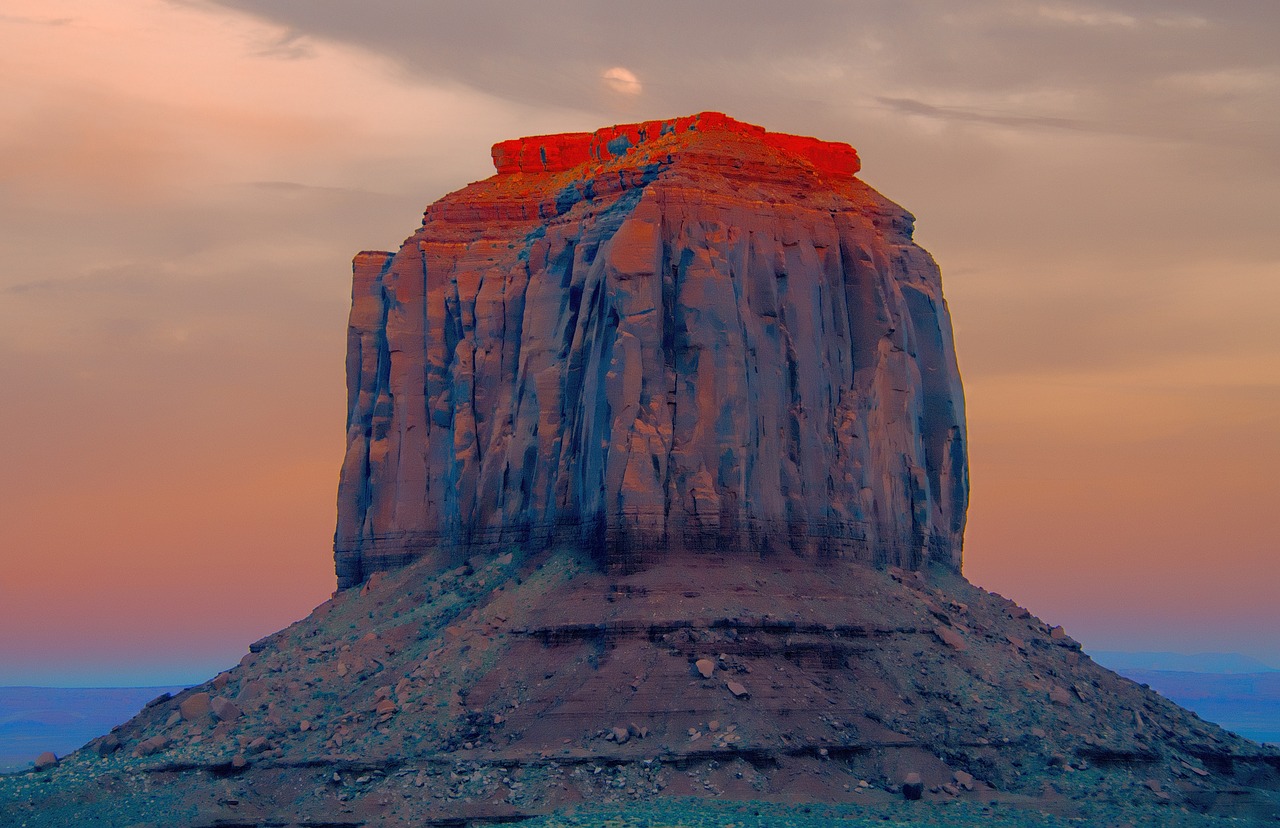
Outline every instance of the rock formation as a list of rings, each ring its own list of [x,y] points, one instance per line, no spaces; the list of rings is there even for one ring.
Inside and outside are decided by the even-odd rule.
[[[340,491],[337,563],[341,588],[305,619],[254,644],[237,666],[198,686],[153,700],[138,716],[66,758],[43,757],[40,770],[0,780],[0,815],[31,828],[91,825],[459,826],[501,824],[590,802],[609,810],[570,824],[914,824],[1031,824],[1009,808],[1111,825],[1209,826],[1280,818],[1280,757],[1095,664],[1065,632],[959,574],[966,491],[964,418],[949,324],[933,261],[910,241],[911,217],[859,182],[852,148],[779,134],[707,115],[499,144],[493,151],[499,174],[437,202],[399,253],[357,256],[349,351],[350,425]],[[699,817],[687,798],[750,801],[750,811]]]
[[[422,225],[395,254],[366,252],[356,256],[348,354],[348,445],[340,482],[335,554],[340,587],[356,585],[371,573],[426,556],[448,566],[483,548],[585,540],[607,564],[624,570],[672,548],[764,553],[780,549],[916,568],[936,560],[958,571],[967,499],[966,441],[962,392],[937,266],[912,239],[913,217],[854,177],[860,162],[851,146],[766,131],[713,112],[696,116],[503,142],[492,148],[497,174],[428,206]]]

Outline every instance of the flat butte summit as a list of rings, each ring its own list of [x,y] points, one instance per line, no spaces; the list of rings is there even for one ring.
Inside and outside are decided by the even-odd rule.
[[[66,757],[42,756],[38,769],[0,779],[3,825],[364,826],[480,825],[540,818],[545,825],[868,825],[1240,825],[1280,821],[1280,752],[1244,739],[1095,664],[1065,631],[966,581],[960,567],[969,484],[963,392],[937,264],[912,240],[914,217],[859,180],[860,158],[850,145],[776,133],[713,113],[502,142],[492,148],[496,175],[437,200],[398,251],[357,254],[348,338],[348,415],[334,551],[338,591],[303,620],[252,645],[240,664],[201,685],[153,700],[138,716]]]

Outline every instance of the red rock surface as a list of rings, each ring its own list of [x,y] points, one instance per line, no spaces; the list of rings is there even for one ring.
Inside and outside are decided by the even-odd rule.
[[[803,824],[1024,825],[1044,811],[1092,825],[1221,826],[1220,818],[1260,824],[1280,818],[1280,757],[1093,663],[1073,638],[1010,601],[972,586],[957,573],[966,494],[963,404],[936,266],[910,239],[911,217],[852,177],[853,153],[705,114],[663,130],[649,123],[498,148],[499,175],[439,201],[400,252],[358,255],[350,334],[350,431],[341,487],[337,551],[341,589],[305,619],[255,643],[238,665],[197,687],[153,699],[137,717],[42,770],[0,779],[0,814],[30,828],[72,825],[316,826],[500,824],[585,803],[679,813],[683,824],[725,824],[773,803],[780,823],[827,802],[866,819],[802,819]],[[690,799],[752,801],[730,819],[688,819]],[[648,811],[596,820],[668,825]],[[1021,812],[996,822],[997,807]]]
[[[593,133],[567,133],[520,138],[498,143],[491,149],[495,167],[499,175],[517,173],[562,172],[593,161],[600,162],[624,155],[635,146],[671,135],[690,137],[689,133],[728,132],[743,136],[804,159],[821,173],[833,176],[852,176],[861,169],[857,151],[846,143],[823,141],[810,137],[768,132],[761,127],[735,120],[721,113],[704,112],[697,115],[601,128]],[[616,141],[623,135],[626,139],[625,149]]]
[[[916,568],[933,559],[958,570],[967,500],[967,461],[962,393],[937,266],[911,239],[913,218],[856,178],[859,157],[849,145],[769,132],[715,113],[500,143],[492,151],[498,173],[428,206],[421,228],[395,253],[365,252],[356,256],[348,354],[348,447],[341,479],[335,551],[340,586],[358,584],[372,572],[425,556],[446,564],[490,545],[586,541],[613,568],[630,569],[678,547],[761,554],[780,549]]]

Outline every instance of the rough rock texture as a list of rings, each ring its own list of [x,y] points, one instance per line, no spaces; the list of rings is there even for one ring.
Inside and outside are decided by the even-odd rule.
[[[608,808],[663,808],[679,817],[590,818],[566,824],[1029,825],[1043,812],[1093,825],[1220,826],[1280,818],[1280,754],[1231,734],[1092,662],[1071,638],[1010,601],[972,586],[958,572],[966,490],[962,401],[936,267],[909,239],[910,218],[852,177],[858,162],[851,148],[782,135],[710,116],[498,145],[500,175],[438,202],[400,253],[358,256],[351,330],[351,430],[341,489],[338,559],[342,589],[305,619],[254,644],[239,665],[200,686],[155,699],[134,719],[58,762],[0,781],[0,816],[29,828],[75,825],[294,826],[444,826],[500,824],[589,803]],[[780,803],[777,817],[689,819],[689,798]],[[796,821],[811,808],[785,803],[824,803],[830,818]],[[661,553],[661,566],[634,565]]]
[[[223,678],[156,701],[133,720],[46,770],[0,779],[0,823],[46,828],[74,825],[291,826],[444,826],[497,824],[588,802],[621,810],[665,801],[673,816],[652,825],[883,825],[952,825],[1227,826],[1271,824],[1280,816],[1280,753],[1239,738],[1092,662],[1079,646],[1012,602],[975,588],[941,565],[917,573],[781,554],[764,559],[728,553],[672,553],[661,566],[611,576],[580,552],[477,555],[473,563],[442,572],[429,559],[369,581],[367,589],[341,591],[303,620],[261,641]],[[787,802],[896,807],[873,820],[793,823],[789,818],[690,820],[685,798]],[[173,715],[196,696],[236,699],[244,714],[227,721]],[[1017,821],[952,820],[964,804],[1021,813]],[[903,782],[918,774],[922,802],[903,803]],[[641,825],[644,821],[600,819],[551,825]],[[1042,810],[1084,821],[1041,822]],[[962,650],[943,642],[940,628],[966,643]]]
[[[504,142],[492,148],[498,175],[445,197],[427,209],[422,226],[395,254],[364,252],[356,256],[348,354],[348,447],[341,477],[335,550],[339,585],[352,586],[377,571],[427,556],[444,566],[503,543],[587,542],[614,570],[627,570],[673,548],[762,553],[780,550],[919,568],[932,559],[958,570],[967,499],[966,441],[962,393],[937,266],[911,239],[913,217],[854,177],[860,162],[849,145],[771,133],[714,112],[685,118]]]

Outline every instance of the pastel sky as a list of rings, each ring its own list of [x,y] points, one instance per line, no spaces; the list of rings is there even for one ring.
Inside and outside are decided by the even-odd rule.
[[[716,109],[775,130],[848,141],[861,151],[864,179],[917,215],[917,238],[941,263],[968,400],[973,493],[964,569],[974,582],[1014,598],[1093,648],[1245,652],[1280,667],[1280,557],[1276,537],[1280,428],[1280,9],[1272,0],[873,2],[434,3],[402,0],[7,0],[0,15],[0,685],[193,683],[238,660],[250,642],[304,615],[331,592],[334,503],[344,437],[344,356],[351,256],[360,249],[393,249],[415,228],[424,205],[491,172],[489,145],[501,139]]]

